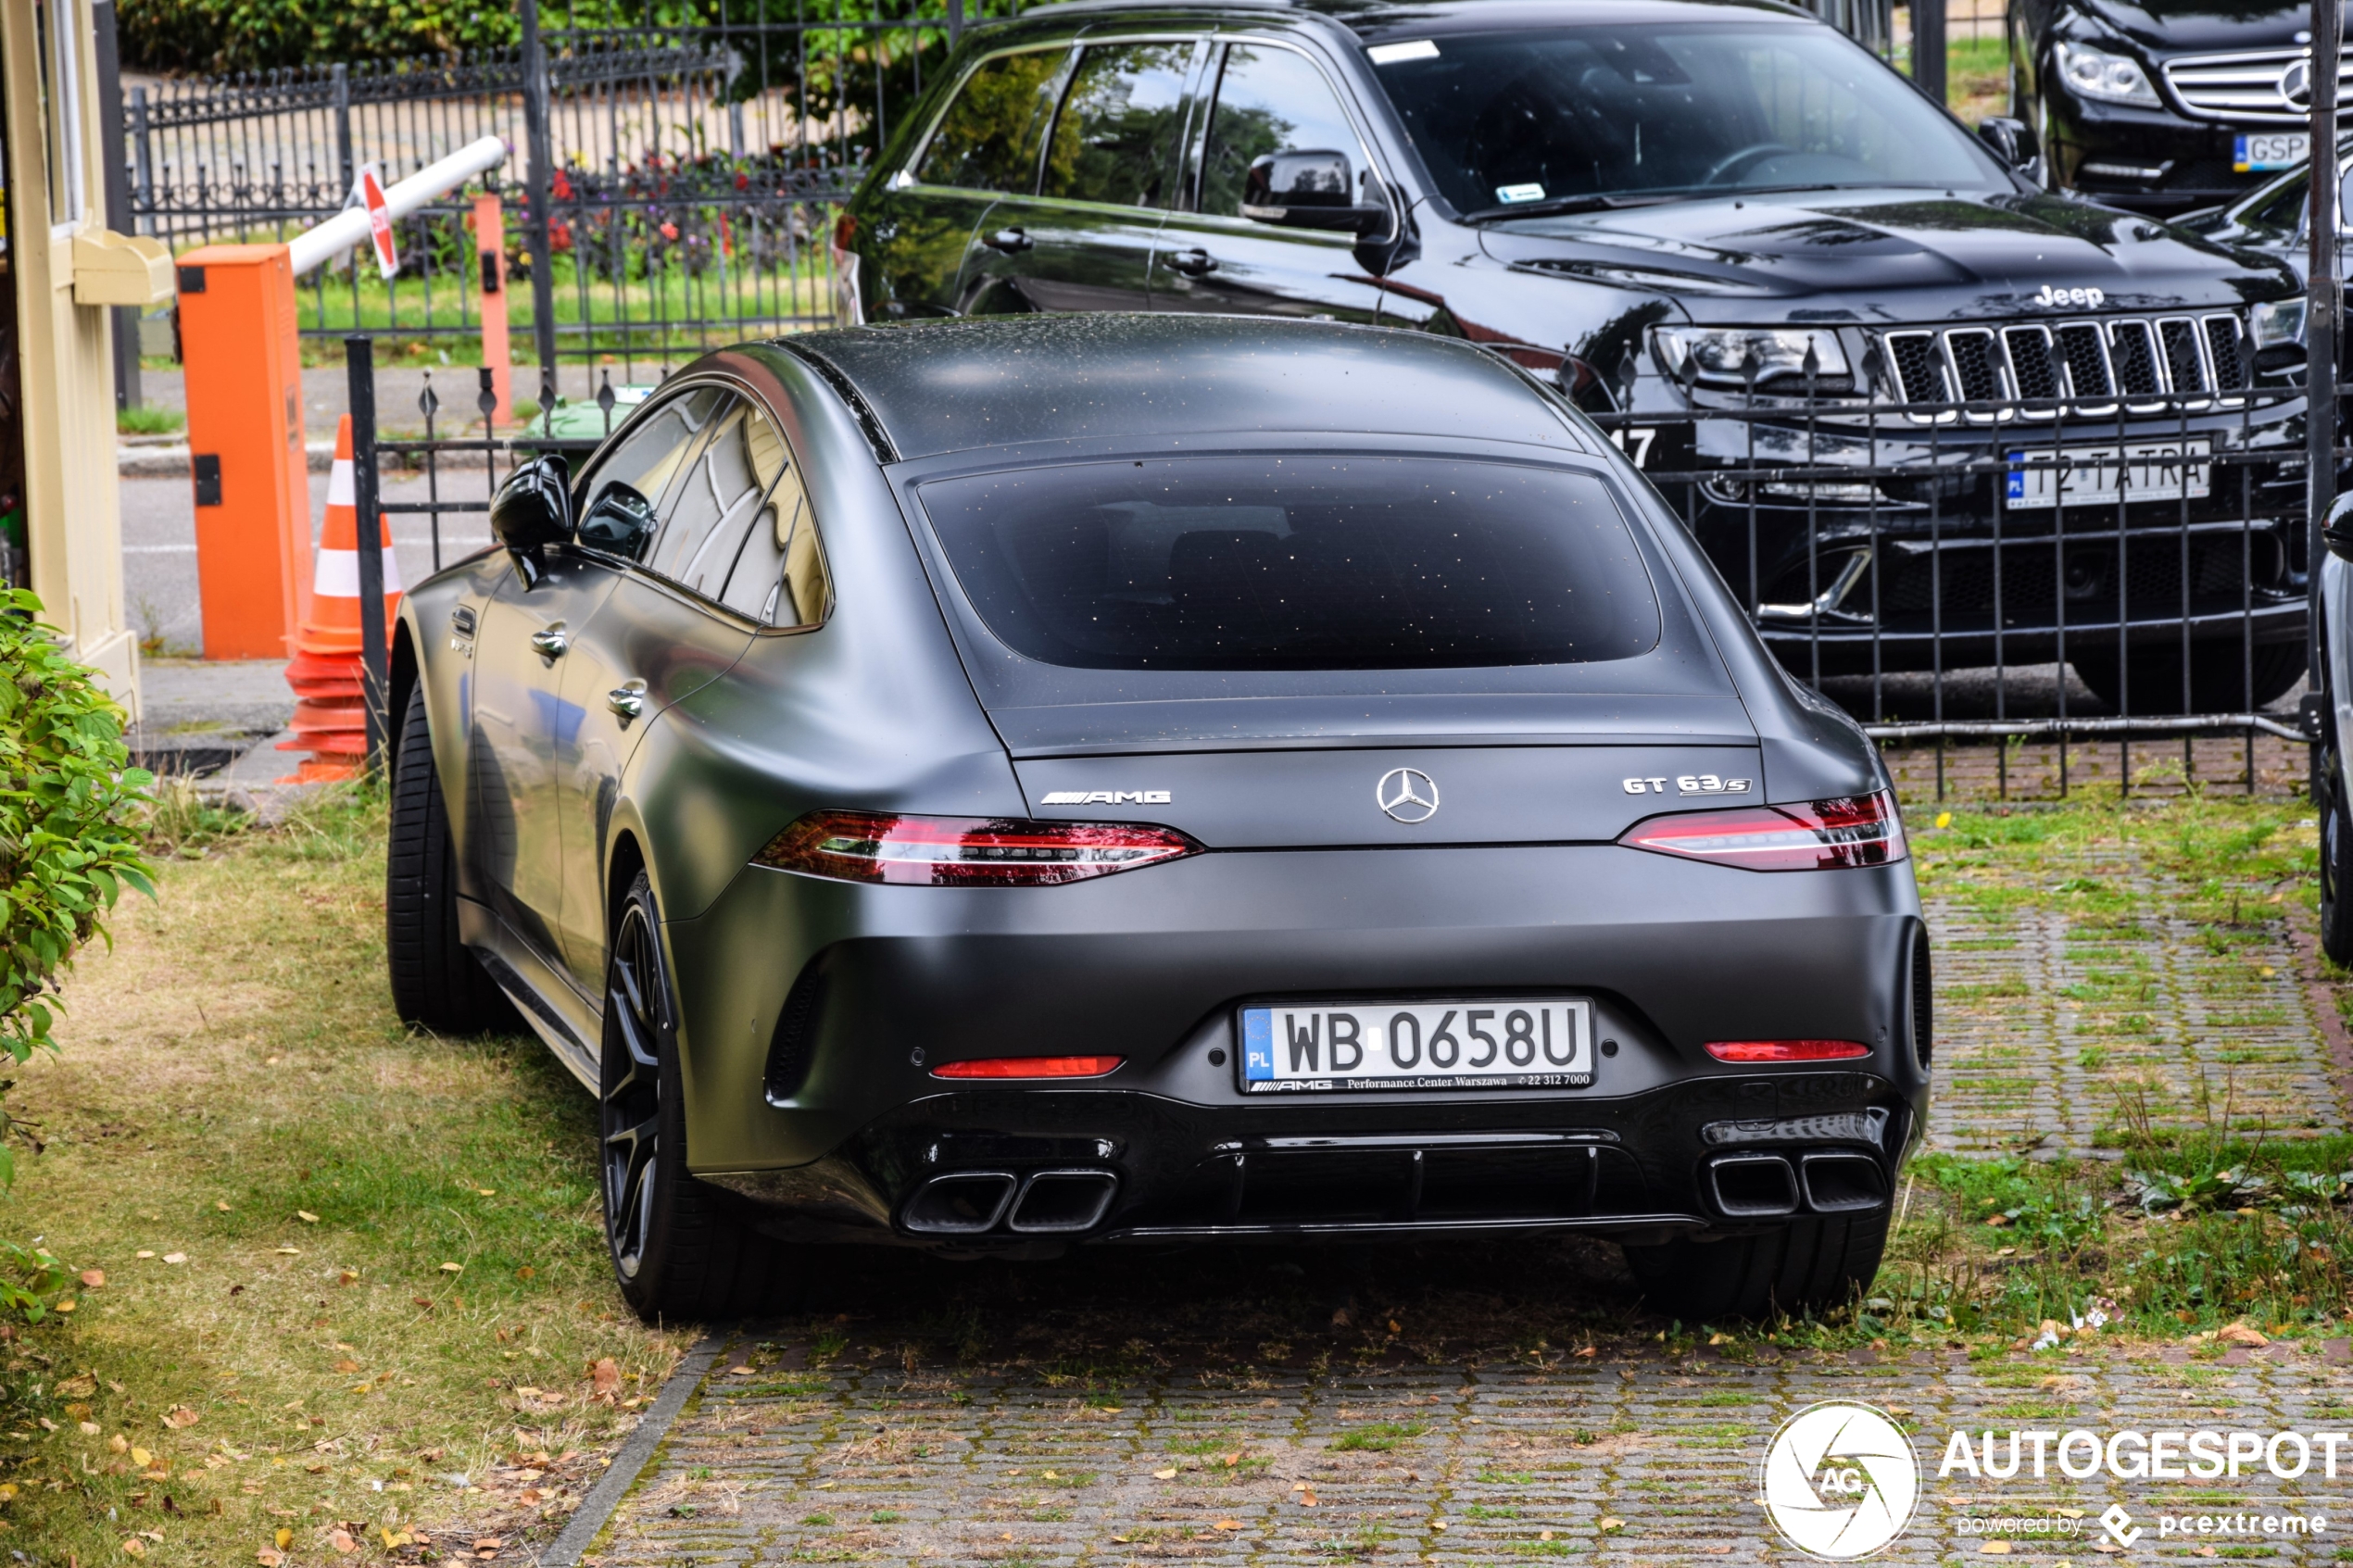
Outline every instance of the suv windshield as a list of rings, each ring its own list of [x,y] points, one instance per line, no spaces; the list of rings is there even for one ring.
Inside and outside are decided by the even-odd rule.
[[[1023,656],[1057,665],[1115,670],[1365,670],[1576,663],[1633,657],[1657,645],[1661,612],[1629,531],[1605,487],[1591,475],[1503,463],[1422,458],[1239,456],[1071,465],[936,481],[920,485],[921,503],[965,594],[995,636]]]
[[[1773,189],[1894,185],[2007,191],[2011,184],[1992,155],[1868,52],[1825,25],[1710,23],[1701,26],[1584,27],[1533,32],[1469,34],[1374,45],[1369,57],[1442,194],[1464,214],[1551,206]]]

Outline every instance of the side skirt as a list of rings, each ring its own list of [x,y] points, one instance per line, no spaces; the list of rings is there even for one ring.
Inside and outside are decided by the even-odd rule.
[[[491,912],[470,900],[461,902],[461,922],[468,946],[562,1066],[593,1094],[600,1088],[600,1050],[590,1042],[601,1036],[601,1017],[561,975]]]

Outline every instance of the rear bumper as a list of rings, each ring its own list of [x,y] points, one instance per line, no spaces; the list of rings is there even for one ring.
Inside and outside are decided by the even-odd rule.
[[[1784,1155],[1863,1146],[1889,1176],[1925,1110],[1929,1078],[1912,1042],[1911,960],[1920,915],[1909,867],[1765,875],[1602,845],[1209,854],[1090,883],[1040,890],[870,887],[751,869],[702,917],[665,928],[680,997],[691,1164],[698,1175],[764,1205],[773,1227],[944,1247],[1125,1239],[1508,1228],[1659,1230],[1752,1222],[1709,1198],[1702,1165],[1739,1140],[1710,1124],[1850,1117],[1769,1142]],[[1238,1080],[1237,1009],[1252,1000],[1318,997],[1353,1000],[1550,994],[1592,997],[1598,1038],[1616,1043],[1592,1087],[1249,1096]],[[1085,1084],[966,1086],[932,1076],[940,1062],[975,1057],[1118,1054],[1122,1066]],[[1821,1037],[1865,1041],[1872,1053],[1830,1072],[1737,1069],[1706,1055],[1708,1039]],[[1042,1172],[1074,1173],[1046,1195],[1068,1218],[1108,1173],[1114,1189],[1099,1213],[1069,1230],[1031,1229],[1021,1204]],[[943,1174],[992,1178],[940,1203],[990,1222],[969,1231],[931,1228],[911,1203]]]
[[[944,1250],[1038,1252],[1082,1242],[1255,1241],[1576,1230],[1643,1240],[1698,1231],[1734,1232],[1802,1215],[1884,1209],[1919,1124],[1916,1109],[1891,1082],[1865,1073],[1802,1073],[1700,1079],[1629,1098],[1533,1104],[1500,1093],[1483,1102],[1407,1109],[1359,1104],[1219,1110],[1113,1090],[1039,1090],[931,1096],[888,1113],[824,1160],[789,1171],[714,1173],[707,1178],[760,1206],[763,1227],[789,1238],[885,1241]]]

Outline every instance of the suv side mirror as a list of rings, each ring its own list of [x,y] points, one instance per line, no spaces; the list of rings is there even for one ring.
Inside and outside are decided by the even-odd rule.
[[[2040,157],[2035,133],[2024,121],[2007,117],[1989,117],[1979,123],[1976,133],[2009,168],[2022,172],[2030,170]]]
[[[2347,560],[2353,560],[2353,493],[2340,494],[2332,501],[2324,520],[2322,532],[2324,543],[2332,554]]]
[[[1386,225],[1390,214],[1385,204],[1354,202],[1354,185],[1347,156],[1336,150],[1321,149],[1270,153],[1254,159],[1247,170],[1240,211],[1244,217],[1273,225],[1367,234]]]
[[[528,578],[535,573],[536,555],[542,546],[566,542],[573,537],[568,463],[560,454],[550,454],[520,467],[499,489],[491,505],[490,519],[493,533],[515,558]]]

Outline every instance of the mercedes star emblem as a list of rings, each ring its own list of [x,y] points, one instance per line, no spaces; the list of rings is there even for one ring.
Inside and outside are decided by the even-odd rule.
[[[2293,108],[2302,111],[2309,107],[2311,90],[2311,68],[2309,60],[2299,59],[2291,62],[2282,70],[2277,82],[2276,90],[2283,100]]]
[[[1377,785],[1376,799],[1381,809],[1392,819],[1405,824],[1417,824],[1429,819],[1440,807],[1440,795],[1434,781],[1426,773],[1412,768],[1396,768],[1384,774]]]

